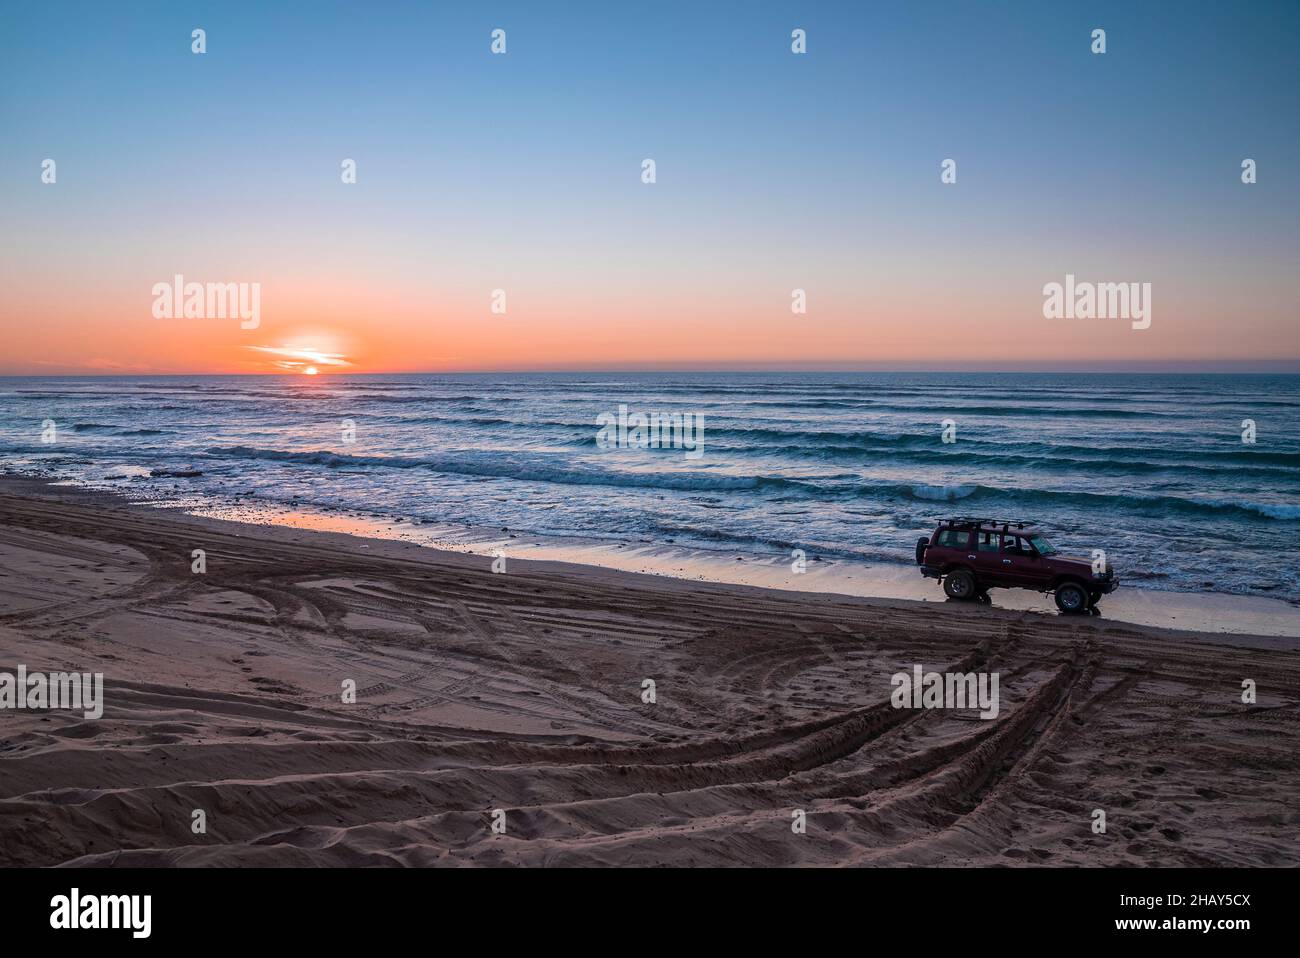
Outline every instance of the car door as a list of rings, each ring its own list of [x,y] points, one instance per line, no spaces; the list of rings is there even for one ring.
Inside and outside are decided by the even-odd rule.
[[[1027,536],[1021,536],[1021,540],[1028,554],[1021,564],[1027,586],[1040,591],[1045,591],[1054,574],[1051,562],[1039,554]]]
[[[944,529],[937,535],[934,555],[927,553],[926,563],[945,567],[951,564],[966,564],[968,549],[969,531],[962,529]]]
[[[967,557],[971,559],[978,579],[982,585],[1006,585],[1002,565],[1000,561],[1000,538],[997,532],[980,530],[974,533],[970,552]]]
[[[999,562],[1003,576],[1014,586],[1039,589],[1044,575],[1042,558],[1038,557],[1026,537],[1014,534],[1003,534]]]

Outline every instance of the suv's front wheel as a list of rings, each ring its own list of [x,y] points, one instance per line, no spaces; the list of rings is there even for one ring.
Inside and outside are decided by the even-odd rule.
[[[1055,592],[1055,601],[1059,610],[1064,613],[1077,613],[1086,610],[1089,605],[1089,596],[1086,590],[1079,584],[1070,582],[1060,585]]]
[[[946,595],[953,599],[962,600],[970,599],[975,595],[976,589],[974,576],[968,570],[960,569],[948,574],[944,581],[944,588]]]

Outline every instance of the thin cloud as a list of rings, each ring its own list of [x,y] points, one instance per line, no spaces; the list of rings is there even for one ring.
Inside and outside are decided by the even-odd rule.
[[[272,361],[272,366],[291,371],[299,370],[306,367],[335,366],[348,366],[352,364],[341,354],[327,353],[304,346],[290,344],[282,346],[249,346],[244,348],[278,357]]]

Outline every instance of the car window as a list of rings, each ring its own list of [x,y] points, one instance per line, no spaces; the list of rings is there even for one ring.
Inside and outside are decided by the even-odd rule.
[[[1032,542],[1040,555],[1045,556],[1055,555],[1057,551],[1042,535],[1033,537]]]
[[[956,530],[948,529],[940,532],[937,542],[938,546],[959,549],[966,548],[969,538],[970,533],[965,530]]]
[[[1002,551],[1009,554],[1026,555],[1030,553],[1026,543],[1021,537],[1012,535],[1005,535],[1003,539]]]
[[[984,532],[979,532],[977,546],[978,551],[991,552],[997,552],[999,549],[998,535],[996,533]]]

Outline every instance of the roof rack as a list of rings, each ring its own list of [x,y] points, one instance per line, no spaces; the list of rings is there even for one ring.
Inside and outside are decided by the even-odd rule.
[[[998,527],[1004,529],[1014,528],[1022,530],[1033,525],[1032,521],[1005,519],[998,519],[987,517],[978,517],[962,516],[943,520],[945,524],[967,526],[985,526]]]

